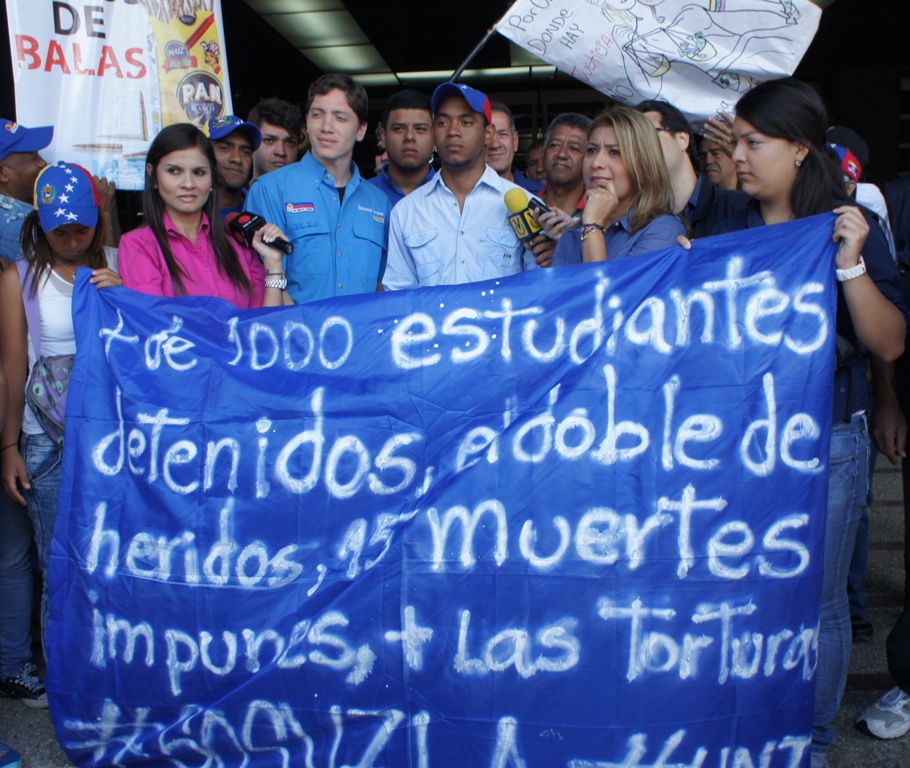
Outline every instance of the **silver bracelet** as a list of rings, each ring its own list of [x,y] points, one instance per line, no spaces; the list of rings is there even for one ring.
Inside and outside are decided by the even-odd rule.
[[[267,288],[275,288],[281,290],[285,290],[287,286],[287,279],[285,278],[278,279],[270,278],[266,278],[264,281],[264,286]]]

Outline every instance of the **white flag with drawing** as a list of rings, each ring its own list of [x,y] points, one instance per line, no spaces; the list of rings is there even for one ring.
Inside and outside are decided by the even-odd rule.
[[[495,26],[498,32],[522,47],[615,100],[632,105],[646,99],[665,99],[679,108],[696,124],[723,110],[731,110],[740,96],[759,82],[792,74],[817,31],[822,9],[808,0],[518,0]]]

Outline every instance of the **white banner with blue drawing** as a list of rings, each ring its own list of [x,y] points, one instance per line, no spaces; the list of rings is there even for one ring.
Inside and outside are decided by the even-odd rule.
[[[543,60],[618,101],[630,105],[652,98],[671,102],[683,110],[694,125],[726,111],[732,112],[738,99],[759,82],[793,74],[819,27],[822,10],[813,0],[516,0],[494,27],[499,33]]]
[[[81,273],[74,300],[79,356],[69,395],[63,492],[52,554],[48,684],[56,733],[77,765],[216,766],[571,768],[667,766],[792,768],[808,764],[817,640],[834,354],[834,284],[830,215],[615,262],[534,272],[499,281],[352,298],[243,313],[216,299],[156,299],[121,289],[96,291]]]

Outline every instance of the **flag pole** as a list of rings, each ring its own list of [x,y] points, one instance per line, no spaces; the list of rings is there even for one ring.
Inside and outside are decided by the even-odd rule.
[[[482,49],[494,33],[494,28],[489,28],[483,39],[478,43],[465,60],[453,74],[450,79],[451,82],[457,82],[457,81],[469,64]]]

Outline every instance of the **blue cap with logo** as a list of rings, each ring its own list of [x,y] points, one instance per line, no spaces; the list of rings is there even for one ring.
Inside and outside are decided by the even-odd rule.
[[[0,160],[4,159],[9,154],[15,152],[34,152],[46,148],[53,141],[53,126],[47,126],[28,128],[17,123],[0,118]]]
[[[94,228],[98,221],[101,202],[100,193],[92,175],[84,167],[71,163],[60,162],[43,168],[35,182],[34,206],[38,213],[42,229],[48,232],[60,226],[68,224],[80,224]]]
[[[216,140],[221,139],[238,130],[246,134],[250,141],[253,151],[259,148],[262,139],[260,130],[255,124],[244,121],[233,115],[228,115],[223,117],[210,119],[208,124],[209,130],[209,136],[211,140]]]
[[[487,95],[463,83],[445,82],[436,88],[431,99],[432,112],[435,114],[444,100],[452,96],[462,96],[467,102],[471,109],[485,115],[488,123],[492,122],[492,112],[490,100]]]

